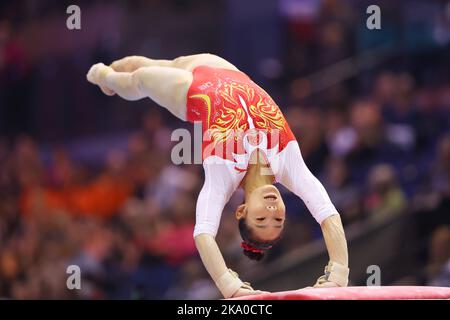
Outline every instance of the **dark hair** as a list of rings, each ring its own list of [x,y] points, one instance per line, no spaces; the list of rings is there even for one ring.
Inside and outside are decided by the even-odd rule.
[[[240,234],[243,240],[241,247],[243,248],[243,252],[248,258],[254,260],[259,261],[265,256],[265,251],[271,249],[274,244],[279,240],[279,237],[271,241],[260,241],[255,239],[250,228],[246,225],[245,218],[241,218],[238,223],[239,227]]]

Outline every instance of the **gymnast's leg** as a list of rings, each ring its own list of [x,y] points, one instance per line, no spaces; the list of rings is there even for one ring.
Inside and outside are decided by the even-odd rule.
[[[238,70],[234,65],[222,58],[216,55],[204,53],[200,54],[185,56],[181,56],[173,60],[157,60],[148,58],[141,56],[131,56],[118,60],[117,60],[110,65],[115,71],[122,72],[132,72],[140,68],[145,67],[159,66],[160,67],[168,67],[182,69],[187,71],[191,71],[201,65],[232,70]]]
[[[201,54],[186,56],[182,56],[177,58],[173,61],[174,67],[175,67],[190,71],[194,70],[197,66],[206,66],[218,68],[228,69],[238,71],[238,69],[232,64],[226,60],[216,55],[205,53]]]
[[[148,97],[160,105],[166,108],[173,114],[182,120],[186,120],[186,105],[187,93],[192,82],[192,73],[186,70],[169,67],[154,66],[142,67],[132,72],[117,72],[112,68],[100,63],[91,67],[87,75],[87,79],[94,84],[99,85],[103,92],[107,94],[112,95],[116,93],[121,97],[127,100],[133,101]]]

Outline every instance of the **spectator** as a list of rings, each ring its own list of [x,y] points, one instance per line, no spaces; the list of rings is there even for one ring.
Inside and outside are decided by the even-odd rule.
[[[352,183],[348,173],[348,168],[344,160],[339,158],[329,158],[327,162],[324,185],[334,205],[340,213],[344,224],[349,224],[358,221],[360,221],[364,218],[361,196],[356,185]]]
[[[365,198],[364,204],[370,218],[376,221],[382,220],[403,212],[406,207],[406,199],[404,194],[398,184],[394,169],[389,165],[384,164],[373,167],[369,173],[368,183],[369,191]]]
[[[449,188],[450,184],[450,134],[446,134],[440,141],[438,145],[437,156],[431,173],[432,185],[433,190],[434,190],[441,194],[449,194],[450,192]]]
[[[447,225],[442,225],[434,230],[431,239],[429,247],[429,255],[428,264],[426,269],[427,279],[427,285],[440,286],[445,286],[450,287],[450,227]]]

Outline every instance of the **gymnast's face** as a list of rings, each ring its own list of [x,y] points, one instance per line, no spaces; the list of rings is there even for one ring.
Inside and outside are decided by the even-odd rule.
[[[285,216],[285,206],[278,189],[272,185],[264,185],[252,191],[243,205],[239,206],[236,212],[237,219],[245,218],[246,225],[250,228],[254,237],[260,241],[271,241],[278,238],[284,226]]]

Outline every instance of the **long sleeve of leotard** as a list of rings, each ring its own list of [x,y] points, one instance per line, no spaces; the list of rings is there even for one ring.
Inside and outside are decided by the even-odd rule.
[[[328,217],[338,213],[331,201],[325,189],[321,183],[310,171],[304,161],[299,146],[297,142],[291,142],[284,151],[284,160],[282,172],[279,178],[280,182],[291,191],[302,199],[316,221],[320,224]]]
[[[231,175],[225,163],[212,163],[208,162],[213,158],[208,158],[203,165],[205,174],[205,179],[204,184],[199,194],[196,207],[196,220],[194,232],[194,237],[200,234],[204,233],[216,236],[218,230],[223,209],[238,185],[238,181]]]

